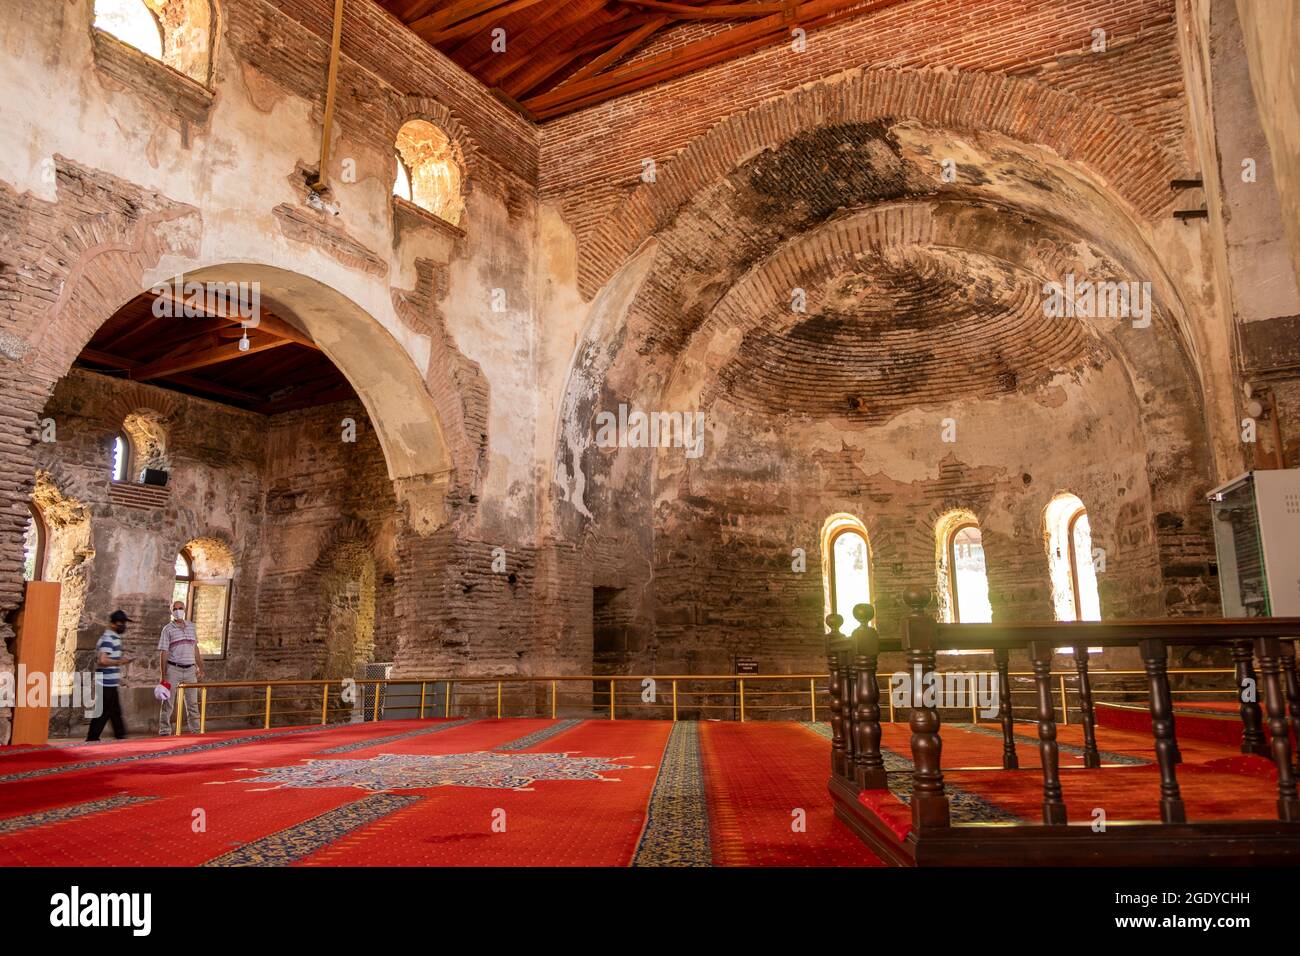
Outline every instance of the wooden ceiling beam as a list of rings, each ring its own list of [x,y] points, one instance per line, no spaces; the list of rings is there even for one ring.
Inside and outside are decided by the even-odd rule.
[[[474,17],[466,19],[439,30],[416,30],[421,36],[434,45],[487,30],[505,18],[534,6],[546,0],[511,0],[503,5],[496,6]]]
[[[264,309],[259,308],[259,313],[254,324],[248,326],[249,329],[259,329],[277,337],[285,339],[314,350],[320,350],[311,337],[288,322]],[[206,313],[208,318],[242,326],[246,320],[236,310],[233,314],[226,312],[215,314]],[[175,310],[184,315],[183,311],[189,307],[171,295],[157,297],[169,299]]]
[[[868,14],[905,1],[901,0],[877,0],[861,7],[862,0],[807,0],[798,6],[792,19],[787,20],[784,13],[765,17],[638,63],[562,85],[550,92],[525,100],[523,106],[543,120],[662,82],[736,57],[779,41],[795,26],[823,26],[840,19]]]
[[[508,2],[508,0],[457,0],[446,7],[413,18],[407,21],[408,27],[417,33],[436,32],[469,17],[477,15]]]
[[[676,19],[689,20],[722,19],[748,19],[786,13],[787,5],[780,2],[763,2],[731,3],[714,6],[694,6],[680,3],[662,2],[658,0],[618,0],[620,3],[656,12],[672,14]]]
[[[633,52],[655,33],[669,22],[669,17],[661,16],[648,22],[618,43],[586,64],[569,77],[570,82],[581,80],[596,74]]]
[[[199,348],[180,355],[167,357],[150,362],[131,370],[131,379],[138,381],[169,377],[177,374],[226,362],[268,350],[294,344],[289,340],[264,334],[255,336],[250,333],[248,349],[240,350],[239,341]]]
[[[180,374],[168,377],[165,381],[191,389],[240,401],[249,404],[257,404],[265,401],[264,397],[220,383],[214,383],[193,375]],[[141,364],[101,350],[85,348],[77,358],[95,364],[127,371],[137,367]]]

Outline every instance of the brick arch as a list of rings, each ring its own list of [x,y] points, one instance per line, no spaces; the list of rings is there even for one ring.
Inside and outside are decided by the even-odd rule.
[[[1139,216],[1151,220],[1170,208],[1172,198],[1167,183],[1178,175],[1179,164],[1144,133],[1090,102],[1032,81],[988,73],[928,70],[860,70],[804,87],[723,120],[660,166],[655,182],[640,185],[608,215],[584,246],[579,278],[581,294],[590,299],[646,239],[668,223],[696,193],[753,157],[811,128],[877,121],[914,121],[959,131],[996,133],[1016,141],[1049,147],[1063,160],[1086,167]]]

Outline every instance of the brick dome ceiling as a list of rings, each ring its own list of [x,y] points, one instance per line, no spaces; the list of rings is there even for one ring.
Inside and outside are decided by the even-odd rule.
[[[707,404],[722,397],[746,409],[770,413],[844,417],[866,423],[879,423],[915,405],[959,399],[989,397],[1030,387],[1084,360],[1095,342],[1082,323],[1044,317],[1040,280],[987,255],[963,250],[915,246],[881,255],[860,255],[834,269],[823,263],[812,263],[799,278],[807,298],[806,313],[795,312],[786,302],[757,319],[704,396]]]

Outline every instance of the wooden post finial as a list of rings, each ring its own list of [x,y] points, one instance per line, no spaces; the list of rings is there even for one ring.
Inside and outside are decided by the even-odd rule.
[[[843,617],[836,613],[831,613],[826,616],[825,621],[832,634],[839,633],[844,622]]]
[[[918,585],[909,587],[904,591],[903,599],[914,615],[923,615],[930,604],[932,599],[932,591],[927,587]]]
[[[852,611],[854,618],[858,621],[860,626],[866,626],[874,619],[875,613],[873,605],[866,603],[862,603],[854,606]]]

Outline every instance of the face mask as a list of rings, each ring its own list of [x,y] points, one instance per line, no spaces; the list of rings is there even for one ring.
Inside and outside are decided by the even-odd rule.
[[[184,620],[185,612],[181,609],[176,609],[172,612],[174,620],[180,621]]]

